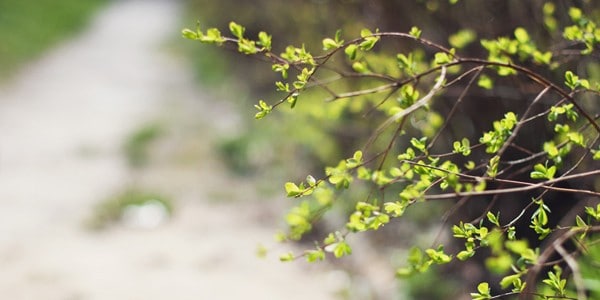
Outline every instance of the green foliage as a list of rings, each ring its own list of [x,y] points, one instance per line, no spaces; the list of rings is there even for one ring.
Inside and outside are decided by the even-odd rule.
[[[0,35],[2,39],[0,47],[0,76],[6,76],[28,60],[33,58],[63,39],[82,29],[93,13],[107,1],[105,0],[92,0],[88,1],[68,0],[53,0],[21,1],[1,0],[0,5]]]
[[[298,200],[285,218],[288,230],[280,235],[280,240],[299,240],[315,229],[328,211],[341,205],[344,224],[331,230],[300,255],[284,254],[280,260],[288,261],[304,257],[310,262],[346,257],[353,252],[347,236],[360,233],[373,234],[410,216],[413,207],[430,207],[434,201],[455,199],[459,203],[482,202],[490,205],[473,206],[477,215],[471,219],[454,210],[447,213],[459,215],[451,229],[453,240],[463,245],[457,250],[434,241],[435,248],[410,247],[405,265],[396,269],[396,276],[404,278],[431,271],[432,267],[478,260],[491,273],[500,276],[478,284],[476,292],[471,293],[472,299],[493,299],[508,295],[566,297],[574,289],[581,293],[581,286],[570,287],[557,265],[564,262],[574,272],[571,254],[586,254],[584,248],[593,243],[588,234],[599,232],[600,208],[586,207],[585,213],[579,213],[570,227],[559,227],[547,199],[565,193],[575,199],[580,195],[599,197],[599,192],[587,187],[561,187],[562,183],[584,181],[591,186],[598,183],[590,180],[600,173],[593,159],[599,159],[600,127],[597,123],[597,108],[588,99],[597,97],[592,78],[583,73],[577,76],[556,51],[535,39],[539,36],[524,27],[512,28],[511,35],[479,40],[480,50],[487,53],[486,58],[471,57],[463,50],[477,46],[478,32],[473,29],[462,29],[448,37],[451,48],[427,38],[428,33],[415,26],[408,33],[358,30],[351,36],[343,36],[339,29],[333,38],[324,37],[314,53],[306,46],[287,46],[279,53],[273,50],[270,35],[261,32],[255,39],[246,36],[244,27],[232,22],[230,26],[231,37],[216,35],[206,41],[207,34],[183,30],[184,37],[209,44],[237,46],[238,53],[257,56],[271,63],[278,98],[273,101],[258,100],[256,119],[282,114],[306,116],[307,123],[333,122],[342,133],[359,141],[344,149],[344,154],[328,160],[321,171],[313,170],[304,181],[289,181],[284,184],[285,195]],[[580,10],[571,9],[568,15],[576,28],[563,30],[564,38],[586,48],[580,55],[597,55],[595,23]],[[499,106],[502,114],[481,104],[481,98],[493,94],[496,98],[512,97],[521,102],[511,107]],[[547,30],[559,30],[554,4],[548,2],[539,9]],[[582,246],[567,256],[560,247],[571,237]],[[504,220],[504,202],[525,206]],[[554,266],[545,279],[537,278],[544,266]],[[471,114],[472,124],[456,113],[462,109]],[[388,45],[411,44],[399,50]],[[561,255],[560,261],[550,260],[551,254]],[[297,131],[302,132],[304,123],[297,123]],[[282,104],[290,104],[287,111]]]
[[[172,201],[163,195],[152,193],[138,189],[130,188],[104,200],[96,205],[92,215],[88,221],[88,225],[91,229],[98,230],[105,229],[111,225],[121,220],[125,211],[131,207],[138,207],[150,204],[154,204],[162,206],[168,215],[172,214],[174,209]]]
[[[149,156],[149,152],[153,144],[164,133],[164,129],[160,124],[152,123],[143,126],[131,133],[125,141],[124,150],[127,160],[132,167],[142,167],[148,162]]]

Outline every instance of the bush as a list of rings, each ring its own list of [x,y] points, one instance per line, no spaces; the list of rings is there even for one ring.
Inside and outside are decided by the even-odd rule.
[[[319,236],[313,248],[298,254],[288,253],[281,256],[282,262],[303,258],[311,262],[322,260],[329,256],[340,258],[353,253],[347,237],[360,233],[374,234],[400,222],[423,207],[434,207],[440,202],[447,203],[447,211],[436,216],[433,208],[425,218],[441,220],[454,240],[446,243],[435,237],[430,248],[411,247],[405,265],[395,272],[401,279],[427,272],[438,265],[450,271],[472,261],[490,275],[473,284],[470,295],[473,299],[496,299],[518,295],[522,298],[586,299],[599,296],[589,271],[580,267],[580,261],[600,259],[591,249],[597,244],[600,227],[600,207],[597,189],[600,129],[596,102],[600,93],[600,78],[591,71],[571,68],[600,55],[600,29],[592,15],[574,6],[568,9],[568,24],[559,29],[555,3],[547,2],[537,15],[554,41],[552,48],[535,41],[539,33],[518,26],[502,37],[478,38],[474,29],[462,28],[447,37],[449,45],[426,38],[428,32],[414,26],[407,32],[390,32],[362,29],[359,36],[348,39],[339,31],[333,36],[322,40],[323,53],[318,55],[305,46],[288,46],[280,54],[274,51],[271,35],[260,31],[251,39],[244,27],[232,21],[229,25],[230,36],[224,36],[217,28],[191,30],[186,28],[181,34],[188,39],[235,49],[245,55],[258,56],[271,63],[271,70],[280,76],[274,87],[282,96],[276,101],[257,101],[255,119],[262,119],[278,111],[282,114],[300,115],[303,122],[293,123],[299,134],[306,124],[319,124],[330,137],[352,142],[346,144],[344,158],[301,180],[287,182],[284,187],[288,197],[298,199],[298,204],[285,216],[289,229],[279,237],[281,241],[297,241],[315,229],[325,213],[336,206],[348,207],[345,225]],[[478,40],[484,56],[469,56],[461,52]]]

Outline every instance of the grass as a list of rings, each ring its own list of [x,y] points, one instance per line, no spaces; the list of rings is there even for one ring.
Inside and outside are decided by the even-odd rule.
[[[125,142],[124,151],[130,166],[137,168],[145,166],[148,162],[149,158],[149,152],[154,142],[163,134],[164,130],[160,124],[156,123],[149,123],[139,128],[129,135]]]
[[[33,1],[13,0],[0,0],[0,35],[1,39],[0,48],[0,79],[7,77],[26,62],[38,56],[52,46],[82,29],[95,11],[109,0],[37,0]]]
[[[87,223],[88,228],[95,230],[99,230],[104,229],[115,223],[119,222],[123,216],[125,211],[130,207],[139,207],[147,204],[156,203],[160,203],[170,216],[173,212],[173,205],[172,201],[164,196],[132,188],[129,188],[121,192],[100,202],[94,209],[91,217]]]

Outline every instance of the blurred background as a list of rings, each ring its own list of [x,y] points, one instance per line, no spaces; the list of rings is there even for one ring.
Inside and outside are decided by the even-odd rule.
[[[476,266],[441,271],[401,282],[394,280],[394,268],[404,264],[407,245],[431,243],[441,226],[429,219],[432,209],[442,214],[446,204],[415,211],[410,219],[370,237],[355,237],[353,257],[312,266],[302,262],[279,264],[278,254],[312,245],[311,237],[292,245],[277,245],[272,237],[283,224],[283,214],[293,203],[283,197],[284,182],[302,178],[307,174],[322,174],[322,166],[345,157],[368,138],[368,131],[349,121],[351,114],[334,121],[322,121],[306,110],[294,115],[283,112],[259,123],[253,120],[255,99],[276,99],[270,67],[256,60],[180,38],[182,27],[217,27],[227,33],[227,24],[233,20],[246,26],[249,37],[264,29],[272,35],[276,49],[303,43],[318,54],[323,39],[342,29],[346,37],[357,36],[362,28],[407,32],[413,25],[421,28],[426,38],[447,45],[449,36],[466,27],[476,39],[511,35],[517,26],[525,27],[542,50],[561,38],[548,26],[541,8],[546,1],[555,3],[555,23],[568,24],[567,6],[576,4],[597,19],[600,13],[598,1],[574,1],[464,0],[451,7],[446,0],[393,1],[389,0],[259,0],[247,1],[225,0],[40,0],[34,1],[0,0],[0,295],[12,299],[462,299],[481,270]],[[479,106],[466,107],[466,112],[478,111],[478,119],[465,119],[464,129],[487,126],[497,115],[520,104],[514,98],[486,98],[484,113]],[[318,235],[345,221],[339,218],[365,194],[356,193],[315,227]],[[597,57],[575,60],[565,59],[563,66],[600,78]],[[482,48],[476,42],[463,48],[463,56],[486,57]],[[392,44],[380,49],[383,54],[412,49],[405,44]],[[562,72],[543,74],[558,81]],[[410,234],[421,229],[423,235]]]

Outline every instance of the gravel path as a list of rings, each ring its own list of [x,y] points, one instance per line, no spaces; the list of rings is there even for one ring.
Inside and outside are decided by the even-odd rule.
[[[196,88],[190,73],[174,55],[165,51],[166,40],[178,37],[179,6],[173,1],[112,1],[84,33],[52,51],[26,68],[0,90],[0,259],[0,296],[4,299],[335,299],[334,293],[342,287],[343,277],[317,266],[309,267],[302,263],[282,264],[275,259],[259,260],[254,253],[257,243],[272,241],[273,222],[266,222],[257,200],[251,183],[229,176],[214,158],[210,144],[212,134],[236,129],[230,119],[219,118],[198,123],[200,111],[212,117],[228,113],[226,107],[216,104]],[[175,197],[176,211],[172,219],[155,229],[143,230],[118,225],[101,232],[90,231],[83,225],[97,203],[132,184],[151,185]],[[159,150],[159,161],[144,172],[132,170],[124,161],[121,146],[127,135],[142,124],[157,119],[167,122],[170,134]],[[174,163],[171,155],[183,152],[189,156],[184,162]],[[200,135],[190,141],[189,131]]]

